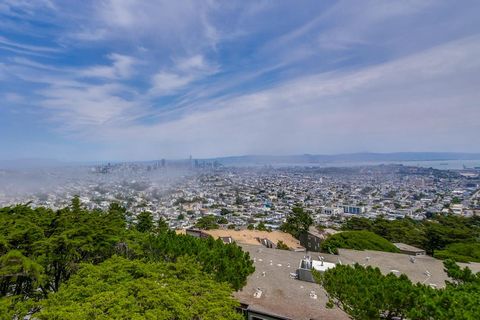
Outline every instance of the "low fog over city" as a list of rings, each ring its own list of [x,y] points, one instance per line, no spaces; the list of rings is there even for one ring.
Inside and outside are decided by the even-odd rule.
[[[451,160],[434,160],[446,154],[364,154],[329,156],[317,156],[311,155],[284,157],[272,157],[258,156],[209,159],[160,160],[156,161],[91,164],[66,164],[52,163],[48,166],[41,162],[29,161],[29,166],[0,169],[0,205],[4,206],[25,203],[57,209],[67,206],[76,194],[87,208],[106,210],[112,202],[121,204],[134,215],[144,211],[152,212],[156,219],[163,217],[172,228],[186,228],[194,226],[199,218],[208,215],[222,216],[225,227],[245,228],[251,224],[265,223],[270,229],[278,229],[294,206],[301,206],[311,211],[318,223],[334,226],[354,213],[360,213],[371,218],[380,217],[394,219],[407,217],[418,220],[424,219],[437,212],[455,213],[469,217],[480,212],[480,156],[473,154],[450,154]],[[405,160],[393,161],[395,157]],[[331,162],[323,162],[327,158]]]

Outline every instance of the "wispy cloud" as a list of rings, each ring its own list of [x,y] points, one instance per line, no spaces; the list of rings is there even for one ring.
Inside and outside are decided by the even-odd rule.
[[[169,71],[162,70],[152,76],[152,86],[149,93],[154,96],[160,96],[172,94],[185,87],[192,82],[211,75],[219,71],[218,66],[212,65],[206,62],[203,56],[199,55],[195,55],[190,57],[182,59],[175,59],[173,68],[172,66]]]
[[[309,10],[298,10],[298,4],[289,2],[273,5],[269,2],[165,1],[141,2],[129,0],[88,1],[68,4],[60,1],[8,1],[0,3],[1,26],[6,26],[0,34],[0,95],[11,108],[1,108],[0,115],[8,120],[8,110],[35,110],[35,124],[50,134],[70,140],[72,145],[90,144],[109,146],[109,158],[138,159],[184,156],[190,154],[200,156],[252,153],[281,153],[420,150],[450,150],[479,151],[479,145],[467,137],[478,135],[480,128],[475,119],[479,117],[478,101],[480,24],[472,8],[480,9],[480,5],[472,1],[460,7],[455,2],[419,1],[385,2],[367,1],[360,8],[349,1],[338,1],[333,4],[307,0],[304,5]]]
[[[134,65],[139,62],[134,58],[129,56],[113,53],[107,56],[112,61],[112,65],[106,66],[105,65],[89,67],[82,71],[82,75],[86,77],[96,77],[110,79],[124,79],[130,77],[134,71]]]
[[[128,109],[132,107],[132,103],[118,96],[122,91],[122,87],[114,85],[99,85],[81,89],[75,88],[54,88],[46,90],[42,90],[37,92],[45,98],[40,104],[44,107],[54,110],[53,116],[62,122],[68,121],[68,130],[77,129],[83,130],[95,125],[99,126],[104,125],[109,121],[114,119],[118,120]]]
[[[11,47],[11,48],[15,49],[19,49],[25,51],[30,51],[38,53],[53,53],[60,52],[60,49],[56,48],[41,46],[32,45],[20,43],[18,42],[12,41],[4,37],[0,36],[0,45],[5,48]]]
[[[0,4],[0,12],[16,16],[20,16],[23,14],[34,16],[37,10],[41,8],[45,8],[49,10],[56,10],[56,6],[53,1],[49,0],[3,0]]]
[[[264,153],[265,148],[274,153],[313,152],[319,148],[327,152],[349,152],[355,144],[355,151],[373,148],[394,152],[399,145],[405,150],[441,149],[446,146],[451,150],[461,150],[475,148],[475,142],[459,138],[467,133],[474,135],[480,128],[475,119],[480,117],[480,111],[475,104],[480,95],[476,87],[480,65],[474,58],[480,53],[479,38],[473,37],[441,46],[398,60],[352,72],[338,72],[298,78],[274,88],[223,101],[217,109],[206,112],[198,111],[177,120],[154,126],[133,125],[126,131],[111,127],[106,133],[106,139],[123,134],[123,142],[142,140],[144,145],[154,145],[173,153],[178,145],[197,155],[210,156],[220,152],[228,154]],[[149,151],[144,151],[143,157],[153,156]],[[459,126],[461,130],[452,131],[451,126]],[[157,139],[167,135],[168,139]],[[120,152],[119,156],[128,156]]]

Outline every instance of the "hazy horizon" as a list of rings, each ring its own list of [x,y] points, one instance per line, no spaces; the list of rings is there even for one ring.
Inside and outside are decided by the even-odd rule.
[[[0,159],[55,159],[63,161],[134,161],[162,159],[206,158],[247,155],[343,154],[369,151],[377,153],[402,152],[458,152],[479,153],[480,120],[480,58],[480,1],[400,1],[396,2],[364,1],[360,7],[353,1],[184,1],[24,1],[4,0],[0,5]]]
[[[67,160],[52,158],[28,158],[6,159],[0,159],[0,169],[8,167],[18,167],[34,165],[39,166],[72,165],[99,165],[109,163],[130,163],[153,162],[161,160],[173,161],[204,160],[209,161],[213,160],[230,161],[234,160],[243,161],[257,160],[268,163],[269,158],[273,163],[283,159],[288,163],[300,159],[304,161],[310,159],[314,162],[332,163],[345,161],[354,163],[369,162],[409,162],[456,161],[480,161],[480,153],[456,152],[395,152],[387,153],[365,152],[359,152],[355,153],[323,154],[311,154],[307,153],[299,154],[255,154],[233,155],[216,156],[205,158],[194,157],[193,154],[183,158],[163,158],[132,160],[118,159]]]

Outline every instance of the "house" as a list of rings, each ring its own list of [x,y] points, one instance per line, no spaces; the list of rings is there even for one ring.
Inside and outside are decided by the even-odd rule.
[[[226,244],[230,244],[235,242],[231,236],[221,236],[223,237],[218,237]]]
[[[319,257],[320,260],[314,260],[309,256],[305,256],[300,262],[299,266],[296,272],[297,274],[297,279],[301,280],[315,283],[316,282],[313,277],[312,270],[315,270],[322,273],[329,269],[334,268],[336,264],[334,263],[324,261],[324,257]]]
[[[340,232],[332,229],[326,229],[319,231],[314,227],[312,225],[307,232],[300,235],[299,239],[302,246],[308,251],[320,252],[321,244],[329,235],[334,234]]]
[[[190,229],[186,229],[186,234],[192,236],[199,238],[206,238],[210,237],[210,235],[203,231],[198,229],[192,228],[188,228]]]

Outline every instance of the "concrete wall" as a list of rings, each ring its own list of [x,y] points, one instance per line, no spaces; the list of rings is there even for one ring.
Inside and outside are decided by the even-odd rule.
[[[299,268],[298,270],[297,268],[297,276],[299,280],[310,282],[315,282],[311,270]]]

